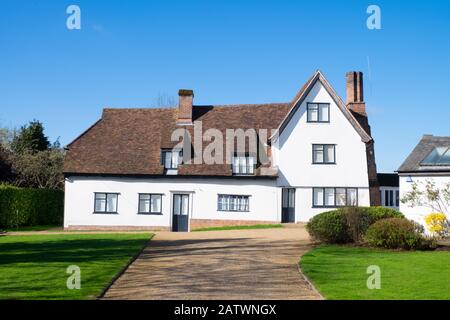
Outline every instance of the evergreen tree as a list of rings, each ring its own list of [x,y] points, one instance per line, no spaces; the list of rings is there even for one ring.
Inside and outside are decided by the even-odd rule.
[[[22,126],[17,135],[13,138],[12,145],[12,150],[16,153],[30,152],[33,153],[48,150],[50,146],[49,140],[44,133],[44,128],[41,122],[34,120],[27,125]]]

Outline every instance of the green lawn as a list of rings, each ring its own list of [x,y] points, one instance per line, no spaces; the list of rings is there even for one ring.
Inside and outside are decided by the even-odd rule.
[[[32,226],[13,228],[7,229],[4,231],[13,232],[26,232],[31,231],[29,232],[38,231],[55,230],[62,231],[63,228],[61,226],[51,225],[40,225],[38,226]]]
[[[281,228],[284,226],[281,224],[258,224],[256,225],[251,225],[233,226],[213,227],[201,228],[193,229],[192,232],[205,231],[213,231],[232,230],[237,230],[258,229],[262,229],[277,228]]]
[[[310,279],[325,298],[331,299],[450,299],[450,274],[449,270],[450,264],[450,252],[438,251],[392,251],[353,247],[327,245],[316,248],[304,255],[301,260],[301,268],[305,275]],[[368,290],[366,283],[369,276],[366,272],[369,265],[379,265],[381,272],[381,289]]]
[[[101,292],[143,246],[151,238],[151,234],[139,233],[141,234],[78,234],[50,235],[10,236],[0,236],[0,299],[91,299],[97,297]],[[69,265],[78,265],[81,270],[81,290],[67,290],[66,281],[70,275],[65,272]]]

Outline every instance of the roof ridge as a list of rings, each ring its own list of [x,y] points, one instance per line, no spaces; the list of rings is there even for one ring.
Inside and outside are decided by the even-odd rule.
[[[235,104],[213,105],[215,104],[195,105],[194,103],[193,107],[208,107],[219,108],[242,107],[262,107],[267,106],[286,105],[291,104],[288,102],[275,102],[271,103],[263,103]],[[130,111],[153,110],[157,111],[172,110],[176,110],[178,106],[173,106],[175,107],[162,107],[158,108],[148,107],[137,107],[123,108],[119,108],[107,107],[103,108],[103,111],[119,111],[117,110],[124,111]]]
[[[174,106],[176,107],[162,107],[158,108],[148,107],[144,107],[138,108],[140,107],[121,108],[115,108],[109,107],[103,108],[103,111],[112,110],[116,111],[117,110],[159,110],[157,111],[166,110],[174,110],[178,107]]]
[[[258,103],[238,104],[234,104],[214,105],[215,104],[207,105],[192,105],[195,107],[206,107],[221,108],[240,107],[253,107],[270,106],[283,105],[287,105],[290,103],[288,102],[275,102],[271,103]]]

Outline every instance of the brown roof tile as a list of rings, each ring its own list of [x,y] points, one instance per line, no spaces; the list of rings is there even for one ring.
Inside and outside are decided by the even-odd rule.
[[[101,119],[73,142],[67,146],[68,150],[66,157],[64,172],[68,174],[99,174],[138,175],[160,175],[165,172],[160,164],[161,149],[174,147],[176,143],[171,141],[172,132],[179,127],[176,123],[177,115],[177,109],[149,109],[104,109]],[[203,132],[210,128],[214,128],[225,134],[226,129],[276,129],[290,109],[290,103],[276,103],[272,104],[215,106],[193,106],[193,121],[202,120]],[[231,175],[231,165],[204,165],[188,164],[180,166],[179,175],[198,175],[227,176]],[[192,137],[194,139],[193,126],[186,126]],[[203,146],[209,144],[204,141]]]

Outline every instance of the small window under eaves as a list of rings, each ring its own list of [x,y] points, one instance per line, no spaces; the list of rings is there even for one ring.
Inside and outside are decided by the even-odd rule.
[[[425,165],[446,166],[450,166],[450,147],[437,147],[431,151],[428,155],[421,163],[421,165]]]

